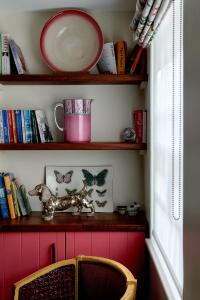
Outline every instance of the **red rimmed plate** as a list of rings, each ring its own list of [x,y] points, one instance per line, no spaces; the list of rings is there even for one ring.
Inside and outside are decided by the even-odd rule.
[[[100,27],[96,21],[88,14],[82,11],[69,9],[59,12],[48,20],[42,30],[40,38],[40,47],[43,58],[49,67],[56,72],[83,72],[88,71],[97,64],[102,52],[103,46],[103,35]]]

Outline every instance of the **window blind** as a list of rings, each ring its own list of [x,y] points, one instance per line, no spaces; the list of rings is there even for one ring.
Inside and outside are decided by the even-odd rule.
[[[183,187],[182,183],[183,177],[183,77],[183,43],[182,38],[183,22],[182,17],[183,11],[182,4],[182,0],[174,0],[171,5],[155,37],[151,47],[151,128],[151,196],[152,210],[151,221],[152,219],[151,237],[159,250],[180,294],[181,294],[183,285],[183,216],[182,212],[183,204]]]

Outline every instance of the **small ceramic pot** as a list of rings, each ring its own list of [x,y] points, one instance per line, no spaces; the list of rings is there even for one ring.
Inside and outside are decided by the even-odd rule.
[[[124,215],[126,214],[127,210],[127,206],[117,206],[117,210],[119,214]]]

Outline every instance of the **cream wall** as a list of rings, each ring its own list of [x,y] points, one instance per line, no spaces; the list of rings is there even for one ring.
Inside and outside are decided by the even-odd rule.
[[[137,86],[130,85],[124,86],[105,86],[101,85],[97,86],[34,86],[29,86],[2,86],[0,90],[0,98],[1,108],[24,109],[36,109],[40,108],[45,110],[55,139],[61,141],[62,137],[56,128],[53,121],[53,108],[55,104],[64,98],[79,97],[96,99],[92,105],[92,141],[115,141],[119,140],[119,135],[122,129],[128,126],[132,126],[132,109],[144,108],[144,99],[143,94]],[[115,204],[129,204],[133,201],[138,201],[143,205],[144,197],[143,162],[143,156],[136,151],[9,151],[0,152],[1,166],[1,170],[13,171],[26,185],[28,190],[44,180],[44,167],[47,165],[79,166],[84,165],[112,165],[114,172],[113,190],[114,200]],[[0,32],[9,32],[22,49],[25,56],[28,68],[31,73],[45,73],[50,72],[40,57],[39,44],[39,37],[41,29],[45,22],[54,12],[34,12],[32,13],[0,14]],[[130,47],[132,37],[128,27],[133,13],[106,13],[92,12],[105,33],[105,41],[123,39],[127,40]],[[31,198],[31,205],[34,210],[40,210],[40,204],[37,199]]]

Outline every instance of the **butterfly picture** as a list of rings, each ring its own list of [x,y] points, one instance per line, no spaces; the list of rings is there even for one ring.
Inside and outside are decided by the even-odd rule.
[[[108,203],[107,202],[106,200],[102,202],[101,202],[97,200],[95,201],[98,207],[106,207],[104,206]]]
[[[67,189],[65,189],[68,195],[70,196],[76,193],[77,191],[77,189],[75,189],[71,190],[66,188]]]
[[[73,174],[73,170],[68,171],[66,174],[62,175],[59,171],[55,170],[54,169],[54,173],[56,178],[56,182],[60,184],[62,183],[66,183],[67,184],[71,182],[71,179]]]
[[[89,189],[88,192],[88,196],[91,197],[92,197],[93,189]]]
[[[107,175],[108,171],[107,169],[104,169],[101,171],[96,175],[94,175],[87,170],[86,169],[82,169],[83,174],[85,178],[86,182],[88,186],[94,186],[92,185],[103,186],[105,183],[105,179]]]
[[[107,191],[106,189],[102,191],[96,190],[96,191],[99,197],[104,197]]]

